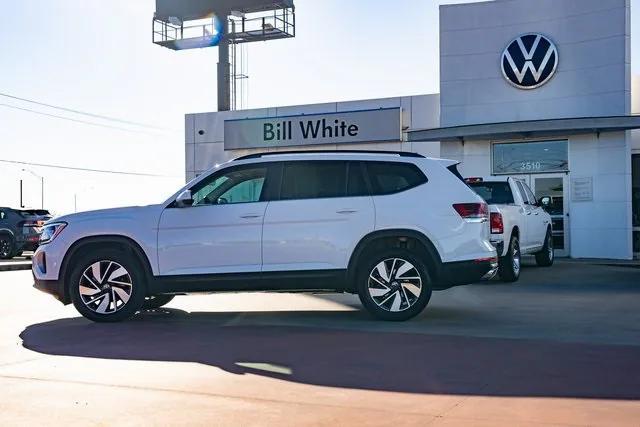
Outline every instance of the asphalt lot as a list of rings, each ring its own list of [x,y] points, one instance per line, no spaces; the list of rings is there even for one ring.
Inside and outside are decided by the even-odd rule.
[[[29,270],[31,267],[31,253],[27,256],[16,257],[8,260],[0,260],[0,272],[8,271]]]
[[[428,309],[415,320],[401,324],[372,321],[352,295],[228,294],[177,297],[166,309],[142,313],[129,322],[109,325],[93,324],[81,318],[71,306],[64,307],[49,296],[32,289],[30,271],[0,272],[0,286],[4,292],[0,302],[0,425],[29,425],[38,423],[76,425],[114,424],[274,425],[326,424],[409,425],[640,425],[640,269],[560,262],[550,269],[526,268],[518,284],[491,283],[465,286],[434,294]]]

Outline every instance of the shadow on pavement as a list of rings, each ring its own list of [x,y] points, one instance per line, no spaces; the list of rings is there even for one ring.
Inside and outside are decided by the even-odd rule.
[[[383,332],[375,329],[377,322],[371,322],[371,330],[345,330],[298,326],[233,326],[239,317],[245,323],[254,317],[277,316],[281,319],[318,318],[318,312],[234,313],[189,313],[172,308],[138,314],[132,321],[115,324],[93,324],[81,318],[61,319],[29,326],[20,334],[24,347],[44,354],[111,359],[195,362],[217,367],[236,374],[257,374],[300,383],[336,387],[399,392],[459,395],[562,397],[613,399],[640,399],[640,347],[565,343],[542,341]],[[363,316],[357,312],[341,311],[323,311],[321,316],[337,320],[352,321]]]

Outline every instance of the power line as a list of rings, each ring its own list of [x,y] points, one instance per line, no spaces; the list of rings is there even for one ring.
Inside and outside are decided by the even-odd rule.
[[[0,162],[5,163],[13,164],[34,166],[50,168],[59,169],[87,172],[102,173],[123,175],[142,176],[148,177],[171,178],[179,178],[176,176],[166,175],[146,173],[121,171],[97,169],[76,167],[52,164],[47,164],[12,160],[0,159]]]
[[[55,105],[42,102],[0,92],[0,96],[38,105],[73,113],[115,122],[158,130],[171,130],[169,129],[138,122],[130,121],[113,117],[102,115]]]
[[[8,104],[0,103],[0,106],[13,109],[45,116],[84,124],[94,126],[106,128],[114,129],[126,132],[153,135],[158,135],[158,132],[151,132],[147,131],[130,129],[104,124],[86,121],[58,115],[43,112],[26,108],[16,106]]]
[[[129,132],[142,133],[147,133],[145,132],[137,131],[119,127],[103,124],[85,121],[71,118],[38,111],[8,104],[0,103],[0,106],[41,115],[54,118],[75,122],[89,125],[108,128],[120,130]]]

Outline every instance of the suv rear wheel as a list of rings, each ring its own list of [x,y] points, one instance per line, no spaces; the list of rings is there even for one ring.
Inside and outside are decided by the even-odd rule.
[[[74,306],[84,317],[96,322],[115,322],[129,318],[141,308],[144,302],[146,290],[143,273],[138,263],[132,256],[120,251],[109,249],[92,252],[83,256],[73,263],[74,267],[69,277],[69,290]]]
[[[377,318],[385,320],[398,321],[407,320],[421,313],[428,303],[432,293],[430,276],[424,263],[414,256],[412,252],[402,248],[392,248],[374,253],[367,257],[357,277],[357,286],[359,298],[366,309]]]
[[[14,255],[14,244],[13,239],[10,234],[2,233],[0,236],[0,259],[11,259]]]

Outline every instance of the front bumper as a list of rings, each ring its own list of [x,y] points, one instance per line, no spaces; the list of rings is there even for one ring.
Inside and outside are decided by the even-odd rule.
[[[64,304],[68,304],[69,302],[66,295],[63,283],[57,280],[42,280],[35,277],[34,274],[34,283],[33,287],[41,291],[49,294],[54,296],[58,300]]]

